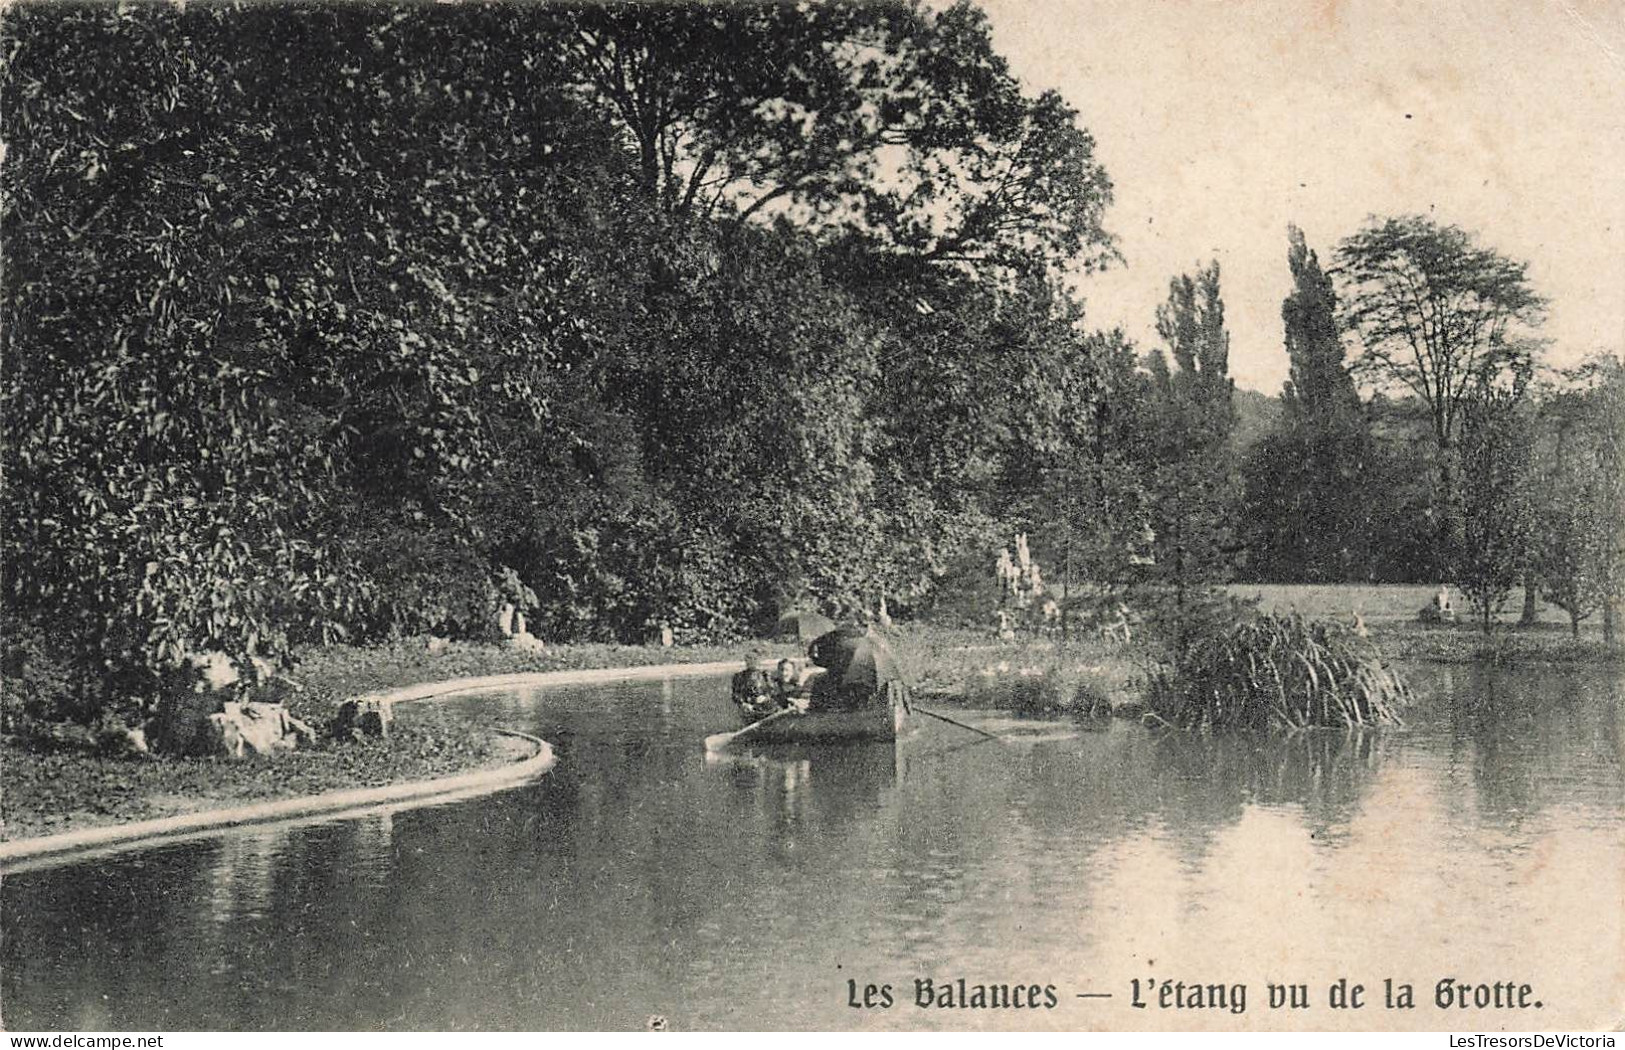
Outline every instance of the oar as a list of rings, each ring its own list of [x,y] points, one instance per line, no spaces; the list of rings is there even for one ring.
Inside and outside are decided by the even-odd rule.
[[[1003,738],[984,730],[930,710],[913,704],[909,710],[924,714],[950,724],[979,734],[989,739],[997,741],[1003,740]]]
[[[733,742],[750,734],[761,727],[780,718],[801,713],[799,709],[790,707],[767,716],[737,731],[716,734],[706,737],[704,743],[707,751],[721,750]]]

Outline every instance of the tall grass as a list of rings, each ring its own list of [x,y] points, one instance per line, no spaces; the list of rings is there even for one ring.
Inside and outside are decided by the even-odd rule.
[[[1400,723],[1400,713],[1410,700],[1409,690],[1370,641],[1339,623],[1311,620],[1294,613],[1260,615],[1202,635],[1176,651],[1170,661],[1148,674],[1148,702],[1153,716],[1182,728],[1247,729],[1368,726]]]
[[[925,704],[944,700],[965,706],[1033,713],[1060,713],[1102,716],[1138,694],[1144,663],[1133,649],[1097,637],[1079,638],[1066,645],[1054,639],[1023,638],[1009,643],[991,639],[985,630],[946,628],[934,625],[911,624],[899,626],[887,634],[904,672]]]

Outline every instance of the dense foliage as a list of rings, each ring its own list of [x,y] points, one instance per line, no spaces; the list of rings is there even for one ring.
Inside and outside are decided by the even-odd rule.
[[[547,640],[642,641],[669,627],[683,643],[738,637],[792,609],[921,611],[989,572],[991,554],[1020,531],[1065,595],[1111,606],[1132,585],[1190,616],[1202,586],[1240,573],[1302,579],[1431,578],[1446,568],[1428,521],[1461,520],[1456,448],[1470,399],[1531,357],[1511,326],[1539,318],[1522,268],[1425,219],[1380,221],[1344,242],[1330,277],[1294,230],[1283,319],[1293,368],[1281,424],[1245,463],[1217,263],[1172,279],[1148,356],[1119,333],[1091,331],[1075,283],[1115,255],[1103,222],[1113,188],[1077,115],[1055,92],[1027,92],[997,52],[978,8],[888,2],[802,5],[12,5],[0,27],[0,240],[0,406],[6,675],[33,699],[71,691],[80,717],[148,704],[196,653],[221,650],[252,676],[311,641],[492,635],[505,602]],[[1619,408],[1616,381],[1583,398],[1585,442],[1551,478],[1555,527],[1520,538],[1517,570],[1581,616],[1619,596],[1618,503],[1618,432],[1594,420]],[[1415,395],[1361,405],[1339,339],[1340,326],[1361,336],[1363,374]],[[1420,366],[1405,366],[1405,327],[1419,308]],[[1419,304],[1398,295],[1392,272],[1427,293]],[[1435,456],[1417,453],[1416,427],[1435,435]]]
[[[1059,96],[1026,94],[991,47],[986,19],[968,4],[937,11],[899,3],[792,7],[15,6],[4,21],[3,234],[8,267],[0,304],[7,625],[80,667],[89,704],[148,698],[191,652],[222,649],[246,669],[303,641],[429,631],[474,637],[494,631],[496,605],[516,598],[544,636],[639,640],[665,624],[688,640],[738,635],[800,601],[840,611],[918,597],[994,529],[1009,468],[1055,437],[1030,426],[1053,376],[1084,398],[1094,366],[1056,268],[1092,268],[1111,253],[1100,222],[1111,192],[1088,135]]]

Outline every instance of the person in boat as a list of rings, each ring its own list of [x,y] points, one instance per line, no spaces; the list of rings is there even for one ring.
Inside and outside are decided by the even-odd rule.
[[[786,657],[778,663],[773,680],[774,697],[779,709],[796,708],[805,712],[808,705],[808,698],[804,689],[801,669],[795,660]]]
[[[808,711],[853,711],[888,705],[896,695],[903,695],[906,704],[906,687],[890,649],[881,638],[862,626],[853,625],[830,632],[811,643],[810,656],[825,671],[813,682],[808,699]]]
[[[731,691],[733,701],[747,719],[754,721],[774,712],[780,708],[775,692],[774,684],[759,657],[752,655],[747,658],[745,668],[733,676]]]

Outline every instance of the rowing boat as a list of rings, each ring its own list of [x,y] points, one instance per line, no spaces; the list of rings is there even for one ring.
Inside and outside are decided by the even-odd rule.
[[[826,743],[874,741],[894,741],[903,732],[909,713],[902,691],[886,690],[880,703],[854,710],[782,711],[755,722],[733,733],[718,734],[706,740],[708,750],[739,744],[762,745]]]
[[[814,710],[756,723],[736,738],[755,744],[806,743],[873,740],[878,741],[894,741],[906,725],[908,711],[900,696],[894,696],[887,702],[863,709],[847,711]]]
[[[751,708],[766,702],[767,677],[754,660],[733,680],[733,698],[750,724],[735,732],[716,734],[706,739],[707,750],[716,750],[735,743],[764,744],[837,743],[851,741],[896,741],[908,716],[907,690],[894,658],[884,641],[865,628],[855,625],[826,632],[810,645],[808,654],[817,664],[797,681],[797,694],[807,697],[811,710],[781,710],[763,717],[754,717]]]

